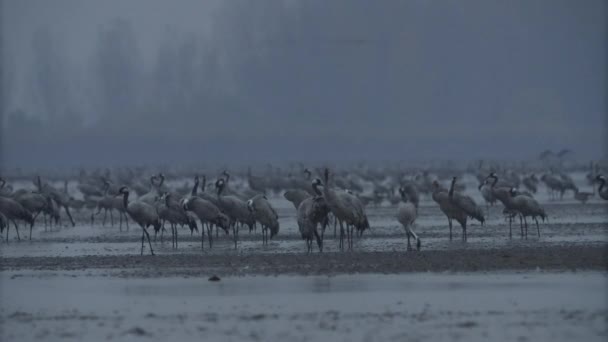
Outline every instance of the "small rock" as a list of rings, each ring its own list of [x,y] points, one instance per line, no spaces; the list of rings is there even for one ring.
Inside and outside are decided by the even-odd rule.
[[[218,281],[222,280],[216,275],[211,276],[208,280],[211,281]]]

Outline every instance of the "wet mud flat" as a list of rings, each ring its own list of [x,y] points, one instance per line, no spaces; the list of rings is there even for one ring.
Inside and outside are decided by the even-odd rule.
[[[522,246],[491,249],[477,249],[473,248],[411,252],[390,251],[386,252],[337,252],[308,254],[302,253],[257,253],[247,254],[235,252],[231,254],[202,254],[138,255],[96,255],[64,257],[28,257],[2,258],[0,270],[5,271],[31,270],[50,271],[90,270],[94,274],[101,274],[118,277],[149,277],[190,276],[201,277],[213,275],[226,276],[257,275],[329,275],[363,273],[444,272],[463,272],[513,270],[589,270],[606,271],[608,267],[608,243],[596,243],[568,244],[541,246]]]
[[[3,341],[125,340],[180,341],[199,340],[307,341],[318,340],[358,341],[449,340],[475,341],[498,340],[539,341],[605,341],[608,333],[608,313],[605,290],[608,280],[606,272],[501,272],[444,274],[440,273],[368,274],[328,276],[226,277],[217,282],[210,282],[204,277],[162,277],[151,279],[106,277],[81,271],[5,271],[0,274],[3,298],[0,314]]]

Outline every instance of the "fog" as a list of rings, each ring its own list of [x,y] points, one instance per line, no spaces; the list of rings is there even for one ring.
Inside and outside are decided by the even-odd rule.
[[[125,0],[2,0],[2,113],[1,161],[3,167],[38,167],[62,165],[101,165],[145,163],[326,161],[454,159],[534,159],[541,150],[571,148],[579,160],[605,156],[607,103],[607,10],[605,0],[577,2],[566,0],[513,1],[483,0],[450,1],[290,0],[209,0],[203,1]]]

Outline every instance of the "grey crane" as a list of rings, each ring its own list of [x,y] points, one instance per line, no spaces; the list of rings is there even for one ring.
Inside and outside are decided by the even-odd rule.
[[[104,215],[102,222],[102,226],[105,226],[106,221],[108,212],[110,213],[111,225],[113,228],[113,217],[114,203],[115,195],[113,196],[109,194],[110,183],[104,180],[104,190],[103,195],[97,203],[97,212],[91,215],[91,220],[93,224],[94,220],[94,217],[100,214],[103,209]],[[118,200],[122,203],[119,197]]]
[[[3,233],[3,230],[8,227],[9,222],[5,215],[0,212],[0,234]]]
[[[547,187],[549,192],[552,199],[556,198],[557,193],[559,193],[560,197],[560,199],[562,199],[565,192],[564,184],[563,183],[561,179],[549,174],[543,174],[545,175],[541,176],[541,181],[543,181]]]
[[[502,203],[504,207],[503,213],[506,212],[509,218],[509,238],[512,238],[512,225],[513,217],[519,214],[518,210],[514,206],[511,200],[511,195],[510,193],[511,189],[503,186],[498,186],[499,179],[496,173],[492,172],[486,179],[486,181],[492,178],[493,180],[491,186],[492,195]],[[524,234],[523,219],[520,214],[520,221],[521,237],[523,238]]]
[[[351,227],[351,231],[349,233],[347,237],[349,237],[350,248],[352,248],[353,230],[354,228],[360,237],[363,235],[364,231],[371,227],[370,226],[366,215],[363,202],[361,201],[359,197],[349,190],[346,190],[347,196],[345,197],[351,206],[351,207],[355,209],[357,220]]]
[[[466,241],[468,237],[467,234],[467,218],[470,217],[477,220],[482,224],[483,224],[485,220],[482,209],[478,207],[474,200],[470,197],[454,191],[455,186],[457,177],[453,177],[448,195],[449,195],[449,199],[453,206],[458,210],[462,211],[465,215],[464,221],[461,224],[463,231],[463,240]]]
[[[445,214],[448,219],[450,234],[450,240],[452,240],[452,220],[455,219],[463,227],[466,223],[467,215],[462,211],[457,209],[452,202],[449,197],[449,191],[444,188],[435,180],[433,183],[434,190],[432,193],[432,197],[435,202],[439,205],[441,211]]]
[[[273,238],[278,233],[279,229],[278,215],[275,210],[268,201],[265,195],[257,195],[247,201],[247,207],[252,214],[256,221],[260,223],[262,227],[263,244],[268,244],[268,240]],[[270,236],[268,236],[268,231],[270,231]]]
[[[605,188],[606,179],[605,178],[603,175],[598,175],[596,178],[597,181],[600,182],[600,186],[598,190],[598,194],[600,197],[601,198],[605,200],[608,200],[608,188]]]
[[[543,221],[548,218],[544,210],[534,198],[522,194],[518,194],[516,188],[511,188],[510,193],[510,200],[512,204],[511,206],[523,217],[525,228],[525,235],[527,239],[527,224],[526,217],[530,216],[535,220],[537,228],[538,237],[540,237],[540,231],[539,227],[538,218],[539,216]]]
[[[537,191],[538,183],[539,181],[535,174],[531,174],[531,175],[524,177],[522,182],[525,188],[532,193],[536,193]]]
[[[314,184],[313,187],[319,194],[313,197],[308,197],[301,202],[297,209],[297,224],[302,238],[306,241],[308,254],[312,252],[313,237],[315,238],[320,252],[323,252],[323,234],[319,234],[317,227],[321,223],[323,226],[323,231],[327,224],[328,216],[330,209],[327,205],[327,203]]]
[[[400,186],[399,190],[402,200],[398,207],[396,217],[398,221],[403,227],[406,233],[407,239],[407,247],[409,251],[411,248],[411,244],[410,239],[411,237],[415,238],[417,250],[420,250],[421,242],[417,234],[413,231],[412,227],[417,217],[417,209],[414,203],[409,201],[409,196],[405,188]]]
[[[33,215],[33,219],[35,220],[41,212],[44,215],[50,215],[52,220],[54,220],[57,225],[59,220],[59,214],[57,210],[53,210],[55,206],[51,198],[36,192],[25,192],[18,195],[13,198],[24,207],[28,211]],[[45,226],[46,224],[46,216],[45,218]],[[30,235],[30,241],[31,239],[31,233]]]
[[[357,200],[361,206],[359,208],[355,206],[356,202],[352,199],[353,195],[349,194],[345,191],[341,190],[334,190],[329,188],[329,169],[325,169],[325,183],[323,187],[323,196],[332,213],[339,222],[340,224],[340,249],[344,249],[344,231],[343,222],[347,227],[347,237],[350,249],[352,246],[351,233],[354,226],[364,226],[367,220],[362,211],[363,206],[361,202]],[[320,179],[316,178],[313,183],[317,186],[323,185]]]
[[[286,199],[293,204],[296,210],[300,207],[299,206],[303,201],[311,196],[308,192],[302,189],[291,189],[286,191],[283,195],[285,199]]]
[[[266,183],[264,178],[252,175],[252,171],[250,166],[249,168],[248,166],[247,177],[249,188],[256,192],[265,194],[266,192]]]
[[[154,175],[150,177],[150,187],[149,191],[145,194],[139,197],[138,202],[142,202],[150,205],[154,205],[158,198],[160,197],[159,186],[155,181],[159,178],[155,175]]]
[[[0,179],[0,196],[7,197],[11,196],[13,194],[13,190],[12,186],[8,185],[7,187],[6,183],[6,179],[5,181],[1,176]]]
[[[406,194],[409,202],[411,202],[416,208],[417,209],[419,205],[419,192],[418,187],[414,181],[408,180],[410,181],[405,181],[402,186],[403,190]],[[400,196],[400,201],[402,200],[403,196]],[[400,192],[399,190],[400,194],[401,195],[401,190]]]
[[[217,196],[219,207],[230,219],[230,226],[232,227],[235,250],[237,248],[238,236],[238,228],[237,223],[244,223],[248,224],[249,228],[252,229],[255,222],[247,206],[246,202],[235,196],[231,195],[222,195],[226,184],[223,178],[221,178],[216,181]]]
[[[230,226],[230,220],[216,205],[209,201],[199,197],[193,196],[184,199],[183,204],[184,210],[194,213],[201,222],[201,248],[204,249],[204,225],[207,224],[207,229],[210,249],[212,246],[213,241],[212,231],[213,225],[215,225],[222,229],[228,234],[229,224]]]
[[[206,192],[206,186],[207,180],[205,175],[203,173],[202,178],[202,182],[200,186],[201,192],[194,192],[195,196],[197,196],[208,201],[209,201],[219,208],[221,209],[219,202],[218,197],[208,192]]]
[[[30,240],[31,238],[31,231],[34,224],[34,220],[32,215],[20,204],[15,200],[11,198],[5,197],[0,196],[0,211],[5,217],[7,221],[13,222],[15,229],[17,233],[18,240],[20,240],[19,232],[18,227],[16,220],[22,220],[30,224]],[[6,241],[8,242],[9,224],[7,223]]]
[[[149,234],[147,230],[148,227],[153,226],[156,232],[160,229],[161,225],[159,217],[155,207],[139,200],[129,202],[129,190],[125,185],[119,189],[119,194],[123,195],[123,204],[128,214],[134,222],[135,221],[142,229],[142,239],[141,254],[143,256],[145,237],[147,237],[151,254],[154,255]]]
[[[313,237],[317,240],[317,244],[320,252],[323,252],[323,236],[319,232],[317,228],[320,222],[326,222],[329,211],[330,211],[324,198],[320,196],[306,198],[298,207],[297,214],[298,229],[303,240],[306,240],[306,245],[308,253],[312,252]]]
[[[192,233],[194,230],[199,231],[195,221],[191,218],[184,209],[182,205],[177,201],[173,200],[171,193],[167,192],[161,196],[161,203],[156,207],[159,217],[163,223],[166,221],[170,223],[172,235],[172,248],[178,248],[178,235],[177,226],[179,225],[183,226],[187,224]]]
[[[59,207],[63,207],[65,212],[67,215],[73,227],[75,226],[75,223],[70,212],[69,207],[70,199],[68,194],[58,190],[51,186],[47,184],[43,185],[41,181],[40,176],[37,176],[38,187],[39,187],[38,191],[44,195],[50,197]]]
[[[116,210],[119,214],[119,230],[122,231],[122,225],[123,217],[126,224],[127,232],[129,229],[129,222],[127,212],[123,202],[119,197],[113,197],[112,200],[112,209]]]
[[[496,201],[497,200],[493,194],[490,183],[489,185],[486,179],[479,185],[478,189],[481,193],[484,200],[486,204],[486,208],[489,213],[489,207],[495,205]]]

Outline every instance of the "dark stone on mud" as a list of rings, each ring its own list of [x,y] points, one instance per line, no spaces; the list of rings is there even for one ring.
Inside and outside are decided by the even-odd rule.
[[[216,275],[212,275],[214,276],[211,276],[208,280],[213,282],[220,281],[220,278]]]
[[[125,334],[129,334],[137,336],[151,336],[151,334],[140,327],[134,327],[125,332]]]

